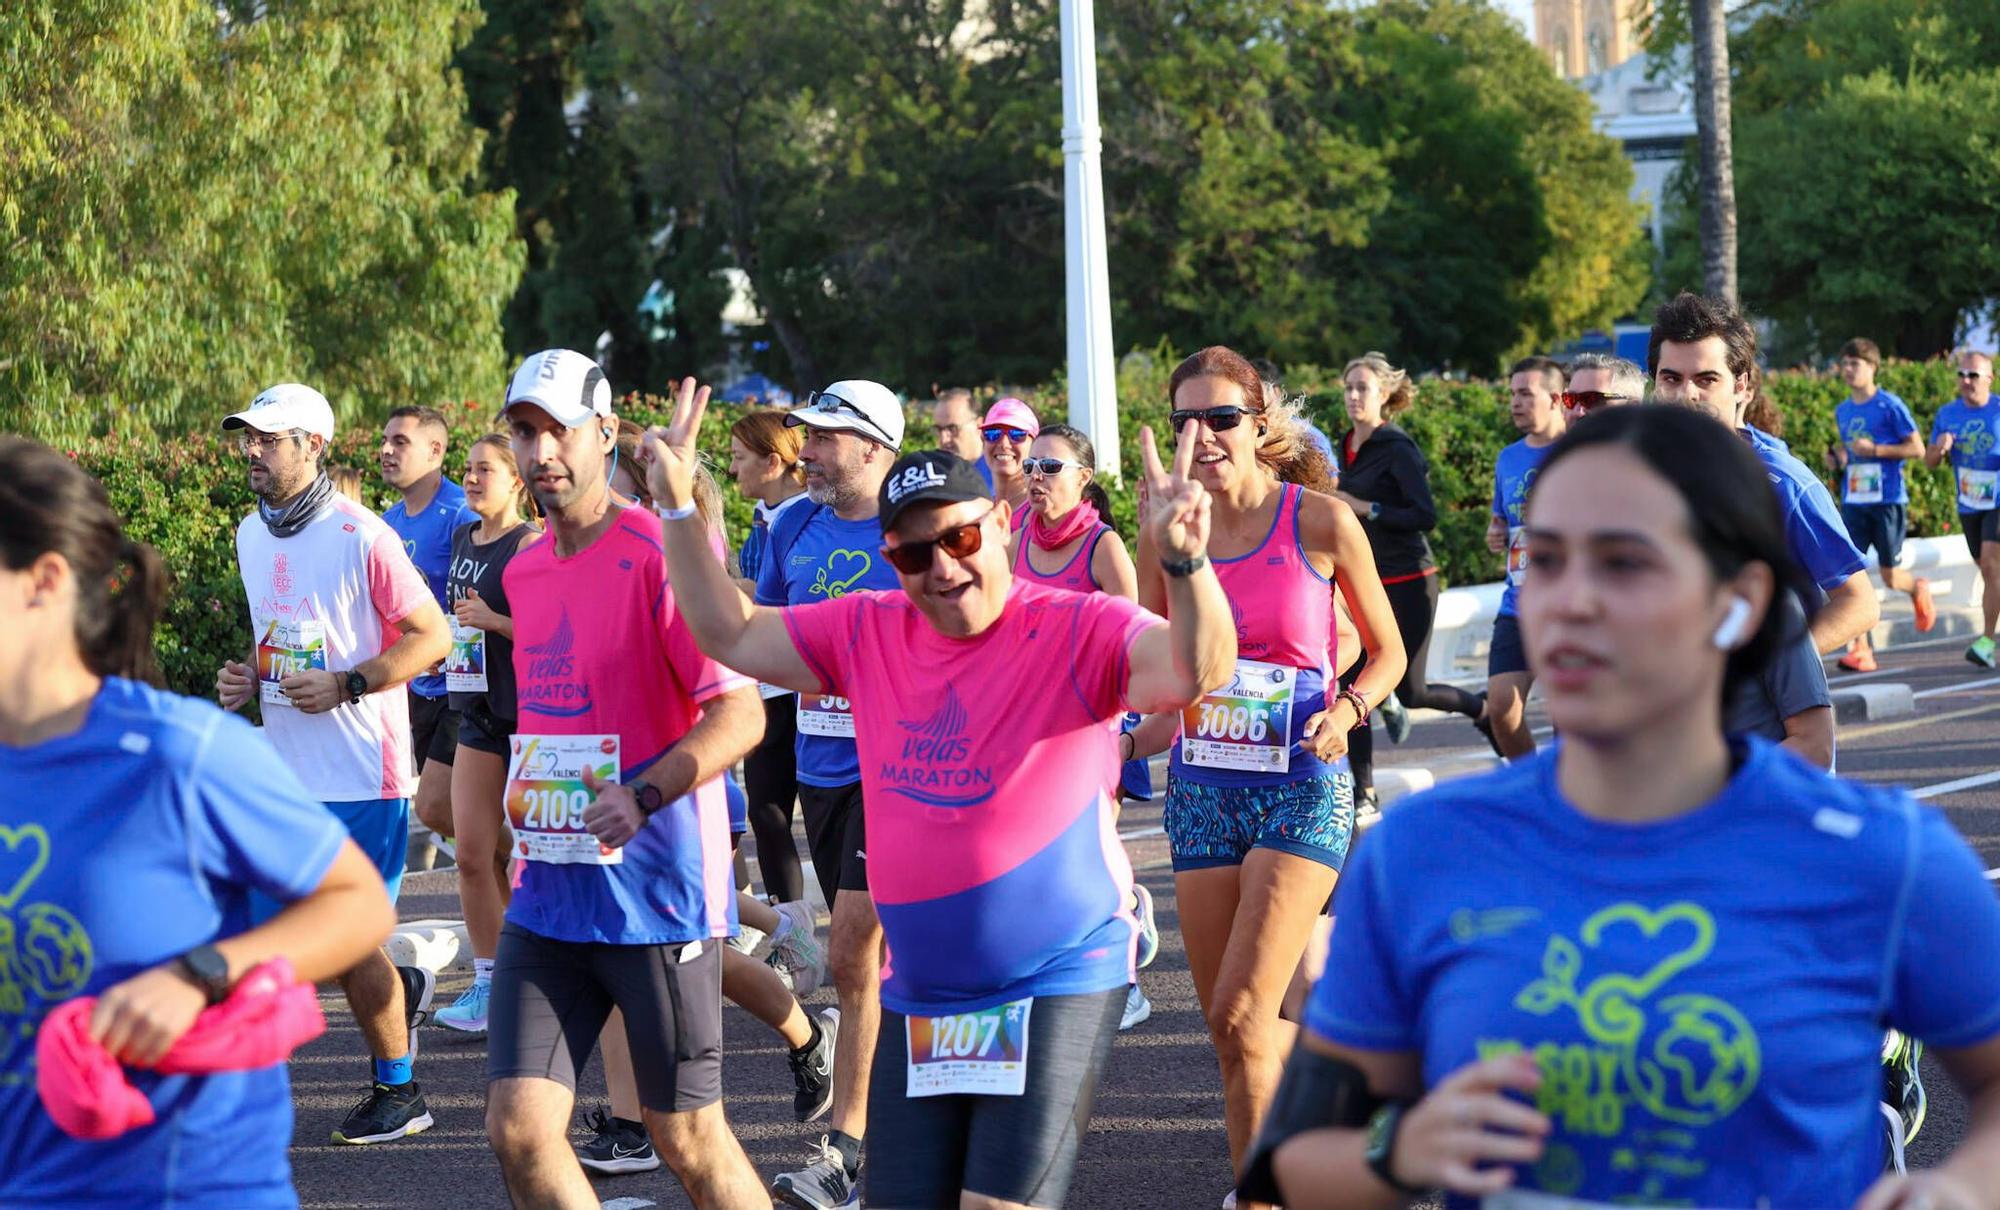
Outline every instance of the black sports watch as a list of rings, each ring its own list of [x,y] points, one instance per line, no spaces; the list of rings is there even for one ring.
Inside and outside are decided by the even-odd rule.
[[[1370,1119],[1367,1129],[1366,1163],[1375,1176],[1397,1192],[1409,1195],[1425,1193],[1424,1189],[1406,1184],[1394,1174],[1391,1162],[1393,1150],[1406,1105],[1400,1102],[1390,1102],[1378,1109]]]
[[[1208,564],[1208,558],[1204,553],[1185,560],[1161,559],[1161,566],[1166,575],[1173,578],[1184,578],[1192,575]]]
[[[180,973],[203,992],[211,1006],[219,1004],[228,997],[230,986],[228,960],[212,945],[204,944],[187,951],[176,960]]]
[[[640,782],[634,791],[634,797],[643,814],[649,818],[664,805],[664,796],[658,788],[650,783]]]
[[[367,677],[358,669],[352,669],[345,674],[343,686],[349,701],[357,702],[368,693],[370,688]]]

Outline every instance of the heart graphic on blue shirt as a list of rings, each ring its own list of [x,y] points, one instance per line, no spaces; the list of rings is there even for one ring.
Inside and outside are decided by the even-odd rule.
[[[844,595],[864,578],[872,568],[872,557],[864,550],[840,549],[829,552],[825,565],[821,568],[809,590],[809,595],[837,598]]]
[[[0,826],[0,910],[11,910],[46,866],[49,858],[50,845],[46,831],[38,825],[26,825],[18,830]]]

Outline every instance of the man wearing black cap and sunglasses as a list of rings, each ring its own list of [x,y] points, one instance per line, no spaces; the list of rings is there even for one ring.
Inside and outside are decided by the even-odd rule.
[[[834,1054],[834,1096],[828,1130],[805,1169],[777,1176],[772,1189],[780,1198],[809,1210],[844,1206],[857,1185],[867,1118],[869,1060],[879,1020],[880,926],[869,896],[860,770],[849,703],[839,696],[812,693],[799,696],[795,773],[813,867],[832,917],[829,933],[830,967],[840,1006],[840,1030]],[[800,455],[810,502],[786,510],[772,525],[754,594],[759,605],[780,606],[834,600],[856,590],[895,588],[897,579],[879,552],[878,492],[904,437],[904,412],[892,391],[875,381],[843,379],[816,393],[786,417],[786,424],[807,429]]]
[[[1111,822],[1118,753],[1112,722],[1125,710],[1176,711],[1226,681],[1234,670],[1235,636],[1229,605],[1206,555],[1211,501],[1189,474],[1196,442],[1183,440],[1171,475],[1162,468],[1149,430],[1141,435],[1150,502],[1144,525],[1165,566],[1171,623],[1113,594],[1068,592],[1015,579],[1007,552],[1010,506],[990,499],[972,465],[939,450],[900,458],[880,487],[879,554],[896,569],[899,591],[871,591],[783,608],[753,606],[715,563],[689,501],[706,389],[684,382],[670,430],[648,434],[649,477],[663,513],[670,576],[703,651],[749,675],[811,693],[851,694],[873,851],[869,878],[893,959],[881,985],[882,1019],[869,1106],[877,1134],[898,1144],[870,1159],[867,1201],[876,1206],[1062,1206],[1132,973],[1139,926],[1130,909],[1131,872]]]

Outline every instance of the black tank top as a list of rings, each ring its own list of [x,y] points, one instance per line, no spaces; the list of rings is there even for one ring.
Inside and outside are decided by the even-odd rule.
[[[522,523],[496,541],[481,545],[472,540],[479,523],[473,520],[453,532],[447,582],[448,604],[455,605],[473,590],[497,614],[512,617],[502,581],[502,571],[523,543],[537,532]],[[516,692],[511,638],[495,633],[485,635],[487,689],[484,693],[452,691],[449,695],[451,709],[463,711],[478,703],[497,720],[512,722],[516,717]]]

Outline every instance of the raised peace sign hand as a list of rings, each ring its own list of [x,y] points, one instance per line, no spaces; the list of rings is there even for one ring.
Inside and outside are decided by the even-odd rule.
[[[710,387],[699,385],[692,375],[679,383],[671,424],[665,429],[657,427],[647,430],[641,450],[641,461],[645,464],[648,489],[659,507],[666,509],[681,509],[692,505],[695,474],[701,456],[697,445],[701,424],[710,395]]]
[[[1140,434],[1143,468],[1141,524],[1163,558],[1182,561],[1204,556],[1210,531],[1211,498],[1203,486],[1189,478],[1197,442],[1196,421],[1190,420],[1182,431],[1170,473],[1162,467],[1151,428],[1143,426]]]

